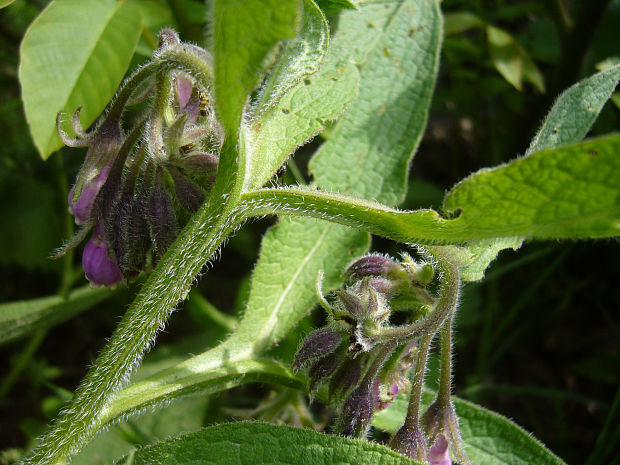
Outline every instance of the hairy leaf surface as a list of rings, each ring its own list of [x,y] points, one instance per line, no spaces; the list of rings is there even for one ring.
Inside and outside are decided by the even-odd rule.
[[[89,308],[108,297],[111,293],[109,289],[103,288],[93,289],[89,287],[84,287],[71,292],[66,299],[61,296],[53,296],[23,301],[0,304],[0,345],[26,335],[38,329],[51,326],[68,319],[80,312]]]
[[[452,397],[453,402],[459,419],[459,425],[468,458],[475,464],[494,465],[566,465],[563,461],[527,432],[508,419],[483,407],[458,398]],[[393,433],[403,424],[409,402],[406,397],[400,395],[390,407],[376,414],[373,418],[373,425],[388,432]],[[423,394],[423,408],[427,407],[433,402],[435,394],[426,390]]]
[[[258,423],[235,423],[213,426],[194,433],[178,436],[144,448],[138,451],[133,458],[135,465],[147,464],[152,465],[161,464],[172,465],[179,464],[212,465],[254,465],[259,464],[282,465],[351,465],[362,464],[385,465],[413,465],[417,463],[383,446],[369,442],[330,436],[304,429]]]

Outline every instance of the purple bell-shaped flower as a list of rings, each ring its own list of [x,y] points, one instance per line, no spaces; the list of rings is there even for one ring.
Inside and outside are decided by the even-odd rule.
[[[82,264],[86,277],[93,286],[113,286],[121,282],[123,278],[121,271],[117,263],[110,258],[104,236],[103,226],[101,222],[95,226],[93,235],[86,245],[83,252],[82,259]]]

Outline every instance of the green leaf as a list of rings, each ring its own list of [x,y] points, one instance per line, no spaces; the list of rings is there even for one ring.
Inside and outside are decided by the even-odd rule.
[[[312,76],[316,72],[323,61],[327,50],[328,38],[327,24],[322,14],[313,2],[306,1],[303,26],[296,39],[290,42],[280,56],[265,86],[261,91],[262,97],[257,105],[262,114],[253,122],[251,135],[253,148],[247,159],[247,166],[245,184],[246,189],[259,188],[271,177],[293,151],[322,129],[326,121],[338,117],[351,103],[357,95],[358,79],[357,69],[349,63],[337,69],[329,68]]]
[[[528,148],[526,155],[543,150],[569,144],[580,142],[585,136],[598,116],[603,106],[609,98],[620,80],[620,65],[615,65],[579,82],[566,90],[559,96],[546,117],[541,127]]]
[[[372,199],[391,205],[398,204],[405,196],[409,164],[423,132],[437,72],[442,33],[441,14],[435,1],[410,1],[394,2],[394,10],[382,34],[377,34],[376,25],[368,20],[360,25],[373,48],[357,57],[361,62],[359,96],[339,123],[338,128],[314,157],[310,166],[316,182],[322,188]],[[357,31],[352,31],[351,35],[362,35]],[[339,27],[347,27],[341,23]]]
[[[620,66],[615,66],[581,81],[565,91],[557,99],[527,151],[526,156],[538,151],[555,148],[565,145],[580,142],[592,125],[620,79]],[[462,259],[462,280],[467,281],[477,281],[483,278],[485,270],[501,250],[508,248],[518,249],[522,243],[523,237],[492,239],[474,243],[465,248],[455,250]]]
[[[347,265],[366,250],[369,244],[367,235],[363,233],[353,232],[339,226],[326,224],[315,220],[286,218],[269,230],[262,242],[260,256],[252,277],[252,285],[245,315],[233,337],[238,344],[251,345],[256,353],[260,353],[288,333],[311,308],[317,301],[315,283],[319,269],[324,271],[324,286],[326,290],[340,285],[340,275]]]
[[[139,450],[134,457],[134,464],[163,465],[188,464],[203,465],[253,465],[260,464],[283,465],[295,464],[322,465],[352,465],[360,464],[393,465],[412,465],[417,463],[383,446],[368,442],[331,436],[304,429],[259,423],[232,423],[205,428],[198,432],[179,436]]]
[[[52,326],[68,319],[82,311],[91,307],[111,295],[109,289],[103,288],[93,289],[89,287],[83,287],[71,292],[66,299],[60,296],[53,296],[30,300],[6,303],[0,305],[0,345],[24,336],[38,329]]]
[[[453,396],[452,398],[459,420],[459,425],[468,458],[475,464],[494,465],[566,465],[563,461],[527,432],[508,419],[485,408]],[[373,418],[373,425],[378,428],[393,433],[403,424],[408,404],[407,398],[400,395],[390,407],[376,414]],[[423,393],[423,408],[428,407],[434,399],[435,393],[427,391]]]
[[[114,0],[56,0],[49,4],[28,29],[21,45],[21,59],[19,73],[26,116],[35,145],[44,159],[63,145],[56,132],[56,115],[60,110],[72,115],[78,107],[83,106],[80,116],[83,127],[88,127],[103,110],[114,94],[127,69],[139,38],[142,27],[141,11],[131,2],[118,2]],[[70,125],[65,120],[65,129],[69,131]]]
[[[472,28],[481,27],[485,25],[484,21],[476,15],[470,12],[463,11],[461,12],[449,13],[445,15],[445,20],[444,35],[447,36],[461,33]]]
[[[277,61],[261,89],[261,94],[256,104],[259,113],[278,102],[284,93],[297,84],[306,76],[316,73],[323,62],[327,53],[329,42],[329,30],[327,22],[324,16],[313,0],[304,0],[302,22],[300,30],[294,39],[287,40],[279,55]]]
[[[278,42],[295,36],[301,13],[300,0],[249,0],[245,2],[221,0],[215,2],[213,9],[213,43],[215,75],[215,93],[217,110],[220,121],[228,134],[236,134],[240,123],[242,110],[251,91],[257,84],[264,71],[265,59],[267,55]]]
[[[326,121],[335,119],[353,102],[357,94],[359,76],[356,66],[349,64],[337,70],[330,69],[305,79],[303,83],[289,90],[280,101],[253,124],[255,136],[254,148],[248,160],[248,168],[246,172],[246,190],[259,188],[272,177],[277,170],[296,149],[313,136],[323,129]]]
[[[454,223],[466,224],[469,230],[500,237],[518,236],[544,239],[559,238],[584,238],[611,237],[620,234],[620,135],[611,135],[571,146],[535,153],[525,158],[517,159],[509,164],[491,169],[484,169],[460,182],[445,196],[443,209],[449,214],[461,213]]]
[[[509,33],[502,29],[487,24],[487,38],[491,57],[496,68],[505,79],[518,90],[522,91],[522,81],[525,79],[530,82],[541,92],[545,91],[544,83],[542,75],[526,51]]]
[[[9,5],[15,1],[16,0],[0,0],[0,8],[3,8]]]

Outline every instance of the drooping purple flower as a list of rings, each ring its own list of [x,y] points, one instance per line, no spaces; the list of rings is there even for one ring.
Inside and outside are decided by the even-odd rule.
[[[427,459],[431,465],[453,465],[449,454],[448,446],[448,442],[443,434],[439,434],[436,439],[432,447],[429,449]]]
[[[71,189],[68,196],[69,211],[73,214],[76,224],[83,224],[90,219],[93,203],[103,185],[107,179],[111,168],[111,163],[107,163],[95,177],[84,185],[77,199],[74,200],[75,184]]]
[[[86,245],[83,252],[82,259],[82,263],[85,274],[90,283],[95,286],[112,286],[121,282],[123,278],[121,271],[117,263],[110,258],[104,237],[103,224],[100,222],[95,226],[93,235]]]
[[[382,392],[382,380],[376,379],[373,384],[373,395],[378,411],[386,408],[392,404],[399,391],[399,385],[394,381],[386,392]]]

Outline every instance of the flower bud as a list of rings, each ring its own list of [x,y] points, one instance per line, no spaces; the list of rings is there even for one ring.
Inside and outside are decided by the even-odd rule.
[[[123,276],[119,267],[109,256],[107,246],[103,236],[103,226],[99,222],[95,227],[93,236],[85,246],[82,257],[82,263],[85,274],[88,280],[95,286],[105,285],[106,286],[112,286],[117,284],[122,281]]]
[[[182,159],[183,166],[189,169],[197,170],[202,171],[213,171],[217,170],[219,159],[217,155],[210,153],[195,153],[187,156]]]
[[[193,88],[193,84],[191,80],[187,77],[181,73],[177,73],[174,79],[175,81],[175,85],[176,95],[180,109],[185,108],[189,101],[192,94]]]
[[[387,276],[390,271],[399,269],[400,265],[395,261],[390,258],[376,254],[371,254],[357,260],[351,264],[345,273],[346,276],[358,278],[368,276]]]
[[[337,332],[329,328],[323,328],[311,332],[304,340],[298,350],[293,363],[293,369],[297,371],[308,361],[317,357],[325,356],[337,348],[341,341],[341,335]]]
[[[310,377],[309,391],[313,392],[317,389],[318,385],[322,383],[334,373],[342,361],[342,356],[339,352],[335,351],[315,361],[309,370],[309,379]]]
[[[193,213],[198,210],[205,200],[205,195],[201,188],[192,181],[186,176],[182,174],[179,170],[171,166],[168,170],[174,182],[174,187],[176,196],[181,206],[189,212]]]
[[[77,225],[86,223],[90,219],[94,201],[110,173],[111,163],[107,163],[97,175],[83,186],[79,195],[75,199],[75,184],[71,189],[68,196],[69,212],[74,215],[75,222]]]
[[[145,199],[140,195],[130,198],[125,204],[125,207],[121,209],[121,215],[126,215],[125,218],[120,219],[121,229],[117,243],[118,254],[120,267],[124,275],[129,279],[131,279],[138,275],[144,268],[146,264],[148,250],[150,249],[150,245],[148,226],[145,217]]]
[[[418,461],[425,462],[427,455],[427,450],[423,434],[419,428],[413,428],[409,425],[406,422],[395,434],[390,443],[390,448],[401,454]]]
[[[366,383],[362,383],[362,385],[358,386],[350,395],[345,402],[340,416],[338,422],[341,436],[348,437],[357,437],[355,438],[365,437],[369,427],[371,417],[374,411],[374,401],[371,388]]]
[[[146,207],[146,216],[149,227],[153,249],[155,262],[159,261],[169,247],[176,238],[178,231],[176,215],[169,194],[158,184],[148,197]]]
[[[351,389],[353,389],[359,382],[362,372],[362,359],[348,359],[340,366],[330,379],[329,389],[330,395],[330,400],[335,401],[339,399],[343,399]]]
[[[344,290],[337,290],[336,293],[345,310],[355,319],[362,319],[365,315],[365,311],[364,306],[361,300],[355,295],[348,291]]]

